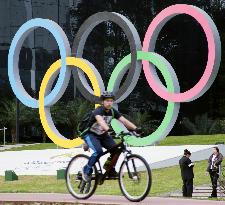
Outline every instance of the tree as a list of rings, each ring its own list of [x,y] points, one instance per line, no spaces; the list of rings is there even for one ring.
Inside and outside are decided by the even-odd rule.
[[[3,100],[0,105],[0,120],[1,124],[7,125],[10,131],[12,140],[12,143],[16,143],[16,101],[14,100]],[[21,105],[20,108],[21,117],[23,115],[24,111],[26,108],[25,106]]]
[[[0,124],[7,126],[9,128],[12,140],[12,143],[16,143],[16,103],[15,99],[4,99],[0,104]],[[24,126],[29,127],[34,126],[39,129],[41,128],[41,124],[40,122],[38,109],[29,108],[21,103],[20,104],[20,108],[19,123],[21,127]]]
[[[137,112],[133,112],[129,113],[129,116],[126,116],[131,119],[132,123],[133,121],[135,125],[142,127],[143,131],[147,134],[152,133],[150,132],[156,131],[154,130],[158,128],[157,127],[156,125],[158,121],[156,120],[151,120],[151,116],[148,111],[141,112],[135,111]]]
[[[51,114],[54,122],[56,126],[68,129],[71,131],[72,131],[72,137],[73,139],[76,134],[76,129],[78,125],[79,122],[87,112],[94,108],[91,104],[91,103],[85,100],[80,98],[76,98],[75,100],[69,101],[67,103],[63,102],[59,102],[54,105],[51,109]]]
[[[66,112],[67,114],[66,119],[66,123],[68,127],[72,130],[73,135],[74,137],[76,133],[76,129],[80,120],[82,119],[85,114],[93,108],[90,102],[87,101],[79,98],[75,99],[77,100],[70,101],[67,103],[66,108]]]
[[[188,118],[184,118],[182,122],[182,123],[191,133],[196,134],[212,134],[214,130],[217,125],[217,121],[209,118],[207,113],[200,115],[198,115],[195,117],[194,122],[191,122]]]

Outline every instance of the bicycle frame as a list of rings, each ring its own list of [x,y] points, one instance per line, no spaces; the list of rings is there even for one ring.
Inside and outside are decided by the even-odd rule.
[[[110,149],[106,150],[99,158],[96,164],[98,164],[99,167],[98,172],[99,183],[100,185],[104,183],[104,180],[110,180],[110,178],[107,178],[108,175],[112,169],[116,164],[118,159],[122,152],[127,154],[124,154],[124,160],[127,161],[127,159],[126,159],[128,155],[132,154],[130,150],[128,150],[126,145],[124,144],[123,136],[121,137],[122,141]],[[116,154],[114,155],[111,163],[109,167],[103,175],[103,173],[99,159],[103,156],[113,151],[113,150],[117,150]],[[126,162],[127,169],[128,171],[129,177],[132,177],[132,175],[129,169],[128,163]],[[133,160],[132,159],[132,163],[134,167],[135,172],[137,171]]]

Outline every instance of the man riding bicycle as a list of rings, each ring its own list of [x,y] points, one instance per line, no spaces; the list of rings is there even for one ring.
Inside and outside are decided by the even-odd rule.
[[[91,180],[92,172],[93,172],[92,168],[95,164],[101,155],[102,155],[103,151],[102,147],[108,150],[116,145],[115,141],[113,139],[109,134],[110,128],[110,123],[113,117],[123,123],[125,127],[129,130],[135,131],[136,133],[140,133],[141,129],[139,128],[123,116],[115,109],[112,107],[115,97],[112,92],[105,91],[101,96],[102,105],[95,109],[92,114],[90,120],[90,128],[88,132],[84,136],[84,141],[94,152],[89,159],[88,163],[83,167],[82,172],[82,177],[84,181],[88,182]],[[110,177],[115,177],[118,175],[114,167],[109,174]],[[116,154],[115,150],[110,153],[110,159]]]

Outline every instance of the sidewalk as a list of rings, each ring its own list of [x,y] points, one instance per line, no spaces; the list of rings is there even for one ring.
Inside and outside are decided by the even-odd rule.
[[[210,186],[206,186],[207,185],[203,186],[198,186],[194,187],[193,194],[193,198],[206,199],[211,195],[212,189]],[[168,197],[175,197],[177,198],[182,197],[182,192],[180,191],[175,191],[177,192],[172,192],[166,195]],[[220,194],[220,190],[218,186],[217,191],[218,198],[222,197],[225,201],[225,195],[222,190]],[[224,203],[225,205],[225,202]]]
[[[104,204],[111,205],[132,205],[136,204],[145,205],[196,205],[224,205],[225,203],[224,201],[199,200],[189,199],[166,198],[153,197],[149,197],[144,200],[144,201],[137,203],[133,203],[128,201],[125,197],[121,196],[110,196],[96,195],[87,200],[77,200],[73,198],[70,194],[45,193],[44,193],[1,193],[0,196],[0,203],[15,202],[25,203],[30,202],[53,203],[64,203],[69,204],[67,203],[74,204],[87,204],[95,205],[99,204],[100,205]]]

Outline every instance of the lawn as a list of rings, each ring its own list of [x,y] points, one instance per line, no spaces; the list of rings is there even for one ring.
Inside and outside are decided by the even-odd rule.
[[[37,150],[52,149],[56,149],[57,147],[58,146],[53,143],[40,143],[42,144],[37,144],[25,146],[12,148],[5,150],[1,150],[0,152],[9,151],[15,151],[30,150]]]
[[[179,136],[168,136],[164,141],[163,139],[160,143],[161,146],[166,146],[183,145],[203,145],[214,144],[217,142],[224,142],[225,144],[225,134],[219,134],[215,135],[197,135]]]
[[[161,141],[159,145],[162,146],[166,146],[185,145],[197,145],[197,144],[201,145],[214,144],[217,142],[224,142],[225,144],[225,134],[220,134],[216,135],[197,135],[179,136],[169,136],[164,140]],[[31,150],[36,150],[51,149],[55,149],[58,147],[53,143],[43,143],[39,144],[35,144],[33,145],[20,147],[16,148],[12,148],[4,151],[12,151]]]
[[[20,176],[18,181],[9,182],[9,181],[5,182],[3,176],[0,176],[0,192],[37,192],[42,193],[40,192],[49,193],[53,192],[56,193],[68,193],[66,187],[65,180],[57,180],[55,176]],[[153,181],[152,183],[151,196],[159,196],[166,193],[178,190],[181,190],[181,183],[182,183],[180,175],[180,170],[178,166],[175,166],[167,168],[153,170],[152,175]],[[194,184],[197,185],[210,184],[209,177],[205,176],[205,171],[207,163],[206,161],[198,161],[194,169],[195,173],[195,179]],[[122,195],[121,194],[117,180],[106,181],[102,186],[98,186],[96,194],[118,195]]]

